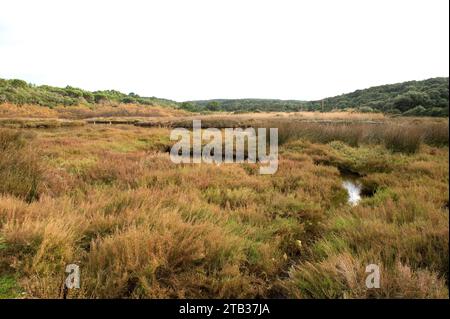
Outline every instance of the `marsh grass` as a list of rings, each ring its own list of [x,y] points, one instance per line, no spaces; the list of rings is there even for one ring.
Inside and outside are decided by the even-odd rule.
[[[412,153],[416,153],[418,151],[423,140],[423,134],[420,129],[414,128],[407,128],[400,126],[390,127],[384,132],[383,137],[384,144],[386,148],[391,150],[395,152]]]
[[[22,198],[28,201],[36,200],[39,196],[39,185],[43,171],[39,165],[37,156],[33,152],[25,140],[26,138],[24,133],[1,129],[0,134],[0,193],[11,194]]]
[[[328,143],[334,141],[340,141],[354,147],[364,144],[368,145],[375,144],[382,144],[387,148],[395,152],[412,153],[416,153],[419,149],[422,143],[435,146],[448,146],[449,140],[448,130],[449,132],[448,122],[426,123],[416,123],[412,122],[398,123],[391,121],[367,124],[353,123],[325,123],[279,122],[270,121],[264,124],[268,127],[278,127],[279,133],[279,143],[284,144],[290,141],[301,139],[305,139],[313,142],[324,143]]]
[[[424,132],[423,139],[426,144],[436,146],[448,146],[449,144],[449,129],[448,125],[445,125],[445,123],[432,123],[428,125],[427,125],[423,128]]]
[[[17,105],[3,102],[0,106],[0,118],[5,118],[16,119],[14,118],[68,119],[77,120],[96,117],[152,117],[175,116],[181,116],[189,114],[188,112],[178,109],[157,105],[151,105],[123,104],[124,103],[110,104],[106,103],[93,105],[79,105],[65,106],[61,105],[50,108],[37,105],[23,104],[25,105]]]
[[[414,123],[409,121],[381,124],[351,124],[297,123],[280,129],[287,134],[280,148],[279,169],[274,176],[258,175],[258,164],[198,165],[172,163],[166,151],[170,145],[168,128],[144,128],[124,125],[108,126],[101,125],[20,132],[9,130],[0,130],[0,177],[9,182],[0,184],[0,280],[4,297],[18,297],[12,292],[24,290],[26,297],[61,298],[66,264],[75,263],[81,267],[81,289],[69,291],[68,298],[397,298],[448,298],[448,149],[443,131],[447,122],[433,124],[423,131],[431,122]],[[387,149],[383,140],[386,128],[382,126],[416,128],[423,137],[420,147],[413,152]],[[348,205],[340,174],[343,169],[357,173],[373,196],[365,198],[355,207]],[[381,289],[374,290],[365,289],[365,265],[376,262],[382,269]]]

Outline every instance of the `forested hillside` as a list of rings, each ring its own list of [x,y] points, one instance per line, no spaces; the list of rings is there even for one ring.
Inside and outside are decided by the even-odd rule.
[[[153,97],[142,97],[134,93],[126,94],[115,90],[89,91],[69,86],[62,88],[44,85],[38,86],[16,79],[6,80],[0,78],[0,103],[25,104],[32,104],[50,107],[59,105],[70,106],[76,105],[113,104],[123,103],[128,104],[168,106],[194,112],[218,111],[237,112],[280,111],[326,111],[351,109],[363,112],[376,112],[420,116],[449,116],[449,78],[432,78],[424,81],[410,81],[401,83],[378,86],[316,101],[264,99],[222,99],[190,101],[180,103],[170,100]]]
[[[175,107],[177,103],[173,101],[154,97],[142,97],[134,93],[125,94],[115,90],[89,91],[69,86],[62,88],[45,85],[37,86],[18,79],[5,80],[0,78],[0,104],[8,102],[14,104],[33,104],[51,107],[59,105],[69,106],[87,104],[87,105],[105,103],[118,103],[150,105],[171,106]]]
[[[433,78],[422,81],[410,81],[401,83],[378,86],[355,91],[350,93],[324,99],[325,100],[313,101],[244,99],[224,100],[207,100],[186,102],[182,104],[183,108],[196,111],[207,110],[216,111],[220,110],[227,111],[295,111],[306,110],[313,111],[317,110],[322,111],[329,111],[337,109],[356,109],[363,112],[373,112],[375,111],[387,113],[412,115],[448,116],[449,90],[449,83],[448,78]]]
[[[325,99],[324,104],[325,111],[335,108],[341,109],[348,108],[358,108],[364,111],[370,111],[375,110],[387,113],[402,113],[406,115],[448,115],[449,99],[449,82],[448,78],[433,78],[422,81],[411,81],[393,84],[378,86],[362,90],[358,90],[351,93]],[[320,108],[320,101],[306,103],[309,108],[315,109]]]
[[[203,100],[183,102],[180,107],[188,110],[199,111],[205,110],[212,111],[224,111],[239,112],[244,111],[248,112],[261,111],[293,111],[302,110],[307,102],[306,101],[292,100],[264,99],[214,99],[212,100]]]

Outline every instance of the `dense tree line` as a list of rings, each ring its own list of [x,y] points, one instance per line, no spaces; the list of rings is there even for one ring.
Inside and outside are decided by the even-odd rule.
[[[363,112],[380,112],[405,115],[448,116],[449,112],[449,78],[433,78],[428,80],[418,81],[410,81],[401,83],[378,86],[316,101],[285,100],[267,99],[223,99],[179,102],[153,97],[142,97],[134,93],[125,94],[116,90],[88,91],[69,86],[62,88],[44,85],[38,86],[16,79],[8,80],[0,79],[0,103],[27,104],[34,104],[51,107],[58,105],[89,105],[103,103],[130,103],[146,105],[159,105],[177,107],[193,112],[212,112],[219,111],[236,112],[281,111],[325,111],[354,109]]]
[[[18,79],[5,80],[0,78],[0,103],[27,104],[33,104],[51,107],[59,105],[69,106],[78,105],[89,105],[103,103],[130,103],[146,105],[163,105],[176,107],[177,103],[173,101],[151,97],[142,97],[134,93],[125,94],[115,90],[89,91],[69,86],[62,88],[45,85],[37,86]]]
[[[217,99],[213,100],[207,100],[183,102],[180,107],[188,110],[197,111],[214,111],[243,112],[273,111],[297,111],[304,108],[305,101],[291,100],[261,99]]]
[[[395,84],[378,86],[316,101],[281,100],[259,99],[243,99],[191,101],[182,103],[182,107],[188,110],[195,111],[230,111],[234,112],[275,111],[327,111],[336,110],[355,109],[362,112],[381,112],[394,114],[413,115],[448,116],[449,110],[449,83],[448,78],[433,78],[422,81],[411,81]]]
[[[330,98],[324,99],[324,108],[327,110],[334,108],[359,108],[367,111],[371,110],[397,114],[414,115],[448,116],[449,104],[449,82],[448,78],[434,78],[421,81],[411,81],[388,85],[377,86]],[[310,105],[315,103],[310,102]]]

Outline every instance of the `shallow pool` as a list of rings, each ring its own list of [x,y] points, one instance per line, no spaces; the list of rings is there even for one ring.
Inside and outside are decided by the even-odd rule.
[[[353,206],[357,205],[360,200],[361,200],[361,196],[362,186],[358,182],[351,180],[344,180],[342,185],[347,191],[349,196],[348,201],[349,204]]]

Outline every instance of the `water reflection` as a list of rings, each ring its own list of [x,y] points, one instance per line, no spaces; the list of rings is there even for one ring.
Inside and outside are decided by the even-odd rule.
[[[357,205],[358,203],[361,199],[361,192],[362,188],[360,184],[358,182],[350,180],[344,180],[343,182],[343,186],[347,191],[349,196],[348,203],[353,206]]]

